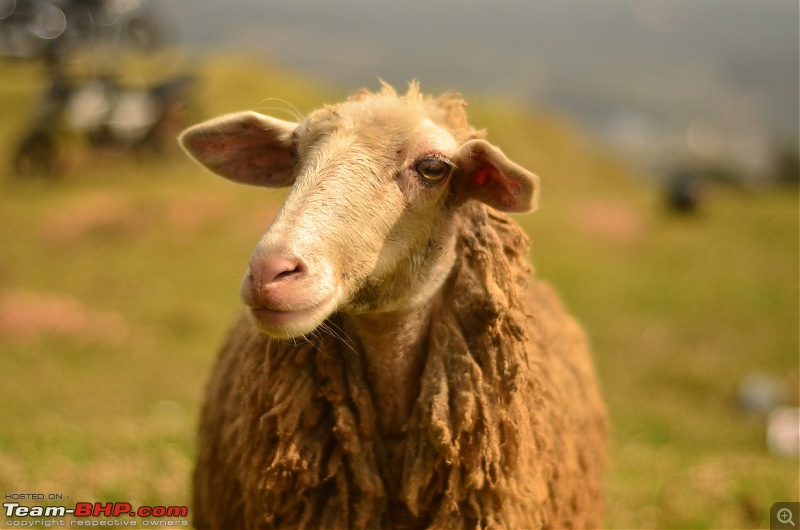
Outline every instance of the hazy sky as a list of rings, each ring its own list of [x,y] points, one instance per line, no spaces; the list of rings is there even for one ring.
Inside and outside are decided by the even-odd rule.
[[[191,45],[256,54],[347,90],[376,85],[379,77],[399,86],[418,78],[428,90],[454,89],[471,96],[482,94],[509,97],[522,102],[552,106],[570,114],[596,130],[607,128],[622,116],[635,116],[666,131],[683,131],[700,117],[727,129],[762,130],[771,135],[798,136],[798,89],[800,4],[795,0],[551,0],[543,1],[411,0],[403,1],[309,0],[298,2],[271,0],[160,0],[176,21],[181,41]]]

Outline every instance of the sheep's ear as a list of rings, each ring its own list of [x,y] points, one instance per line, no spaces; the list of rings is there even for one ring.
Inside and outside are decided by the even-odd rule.
[[[498,210],[508,212],[526,212],[534,210],[537,205],[539,181],[537,176],[511,161],[496,147],[484,140],[477,139],[469,141],[462,145],[454,158],[456,168],[453,181],[453,191],[457,200],[461,203],[471,199],[480,201]]]
[[[292,133],[298,125],[254,112],[248,111],[224,115],[191,127],[180,134],[179,141],[186,151],[201,164],[213,172],[236,182],[260,186],[278,187],[291,185],[294,179],[293,162],[291,153]]]

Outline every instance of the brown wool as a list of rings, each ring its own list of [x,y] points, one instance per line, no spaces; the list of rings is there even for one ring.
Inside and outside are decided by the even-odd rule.
[[[195,525],[204,528],[587,528],[601,525],[602,505],[601,484],[605,458],[605,414],[583,332],[564,309],[554,291],[533,276],[528,260],[528,239],[516,223],[482,204],[470,202],[456,210],[456,261],[430,319],[426,359],[418,397],[400,444],[381,439],[364,358],[355,342],[319,330],[305,340],[276,340],[263,335],[243,316],[229,334],[209,384],[201,422],[194,500]],[[459,128],[467,130],[461,100],[445,99],[444,109]],[[341,315],[333,314],[327,328],[342,329]],[[413,87],[407,97],[420,97]]]

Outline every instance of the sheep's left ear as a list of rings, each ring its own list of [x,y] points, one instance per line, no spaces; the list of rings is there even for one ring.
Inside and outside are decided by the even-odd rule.
[[[477,139],[469,141],[462,145],[453,160],[456,166],[452,181],[453,191],[457,200],[463,203],[470,199],[478,200],[498,210],[506,212],[526,212],[534,210],[537,206],[539,180],[537,176],[511,161],[496,147],[484,140]]]

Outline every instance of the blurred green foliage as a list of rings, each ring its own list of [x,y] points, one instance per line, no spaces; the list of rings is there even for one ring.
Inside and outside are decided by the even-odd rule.
[[[67,139],[63,173],[59,179],[17,179],[7,163],[44,84],[35,65],[0,64],[0,236],[0,355],[3,373],[0,412],[0,492],[63,493],[76,501],[179,505],[189,502],[194,433],[203,387],[225,329],[239,309],[238,284],[253,245],[277,209],[284,193],[237,186],[207,174],[176,151],[161,159],[94,152],[79,138]],[[542,176],[543,195],[539,212],[518,218],[532,237],[532,258],[539,275],[556,285],[591,337],[612,423],[607,519],[608,527],[764,527],[772,502],[798,499],[797,461],[772,457],[765,448],[765,418],[740,412],[735,399],[739,379],[756,370],[783,380],[795,405],[798,377],[798,199],[796,191],[778,190],[752,195],[727,187],[711,188],[698,216],[675,218],[663,210],[658,192],[638,174],[556,117],[501,102],[481,101],[469,109],[472,117],[509,156]],[[344,96],[267,65],[228,57],[206,59],[198,69],[202,82],[196,103],[202,118],[245,108],[288,118]]]

